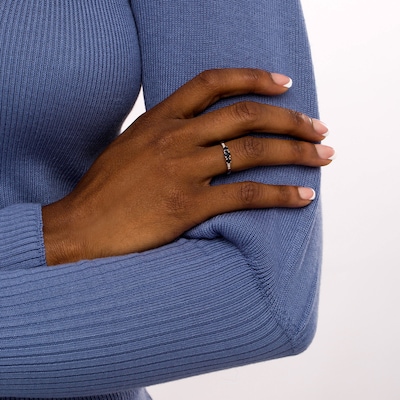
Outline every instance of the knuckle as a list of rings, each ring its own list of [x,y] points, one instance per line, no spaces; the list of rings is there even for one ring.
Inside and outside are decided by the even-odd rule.
[[[306,118],[304,114],[300,112],[293,110],[289,109],[288,112],[289,117],[294,127],[294,129],[297,129],[304,125],[305,121],[306,123]]]
[[[178,123],[173,124],[164,124],[161,133],[159,130],[155,130],[149,133],[148,145],[155,153],[165,155],[169,155],[173,156],[181,146],[185,136],[187,134],[187,130],[184,125]]]
[[[164,149],[169,149],[174,143],[175,140],[173,132],[169,131],[165,131],[162,136],[157,136],[154,140],[153,146],[158,147],[156,148],[162,152],[166,150]]]
[[[261,191],[260,187],[257,183],[253,182],[245,182],[240,186],[238,194],[239,200],[243,205],[248,206],[253,204],[258,201],[261,197]]]
[[[154,135],[148,143],[148,150],[150,154],[157,157],[165,163],[172,160],[175,155],[174,149],[176,145],[175,135],[171,132],[163,132],[163,135]]]
[[[198,159],[196,152],[188,152],[183,154],[178,151],[174,152],[170,152],[167,154],[163,154],[160,158],[161,161],[159,174],[164,177],[167,182],[174,182],[182,184],[186,184],[188,182],[194,183],[198,177],[198,172],[189,166],[193,165],[194,159]]]
[[[293,160],[299,160],[303,158],[305,153],[305,149],[303,143],[299,141],[295,140],[293,140],[292,142],[291,140],[291,145],[290,147]]]
[[[220,82],[219,73],[219,71],[214,69],[211,69],[203,71],[202,72],[198,74],[196,78],[202,86],[204,86],[213,92],[217,90],[218,90]]]
[[[248,68],[244,70],[245,78],[255,85],[257,85],[260,80],[263,76],[262,72],[258,69],[252,68]]]
[[[257,159],[259,158],[263,155],[264,151],[264,147],[263,146],[262,141],[252,136],[246,136],[241,139],[241,146],[240,146],[238,151],[239,155],[241,154],[247,159]]]
[[[281,204],[287,205],[285,204],[290,204],[292,199],[292,191],[290,187],[286,186],[279,186],[277,187],[278,191],[278,195],[279,201]]]
[[[185,216],[189,210],[191,202],[188,194],[184,190],[177,188],[172,188],[168,192],[164,194],[163,201],[167,212],[173,215],[177,216],[181,215]]]
[[[249,101],[239,102],[234,104],[232,108],[233,114],[235,119],[241,122],[247,123],[251,123],[257,121],[259,116],[259,106],[257,103]]]

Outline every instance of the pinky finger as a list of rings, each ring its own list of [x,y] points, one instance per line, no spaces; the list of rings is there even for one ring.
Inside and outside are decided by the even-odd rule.
[[[248,209],[275,208],[279,207],[290,208],[300,208],[308,205],[314,200],[316,195],[314,190],[310,188],[304,187],[277,185],[269,185],[253,182],[241,182],[210,187],[207,191],[206,200],[208,207],[209,217],[222,213]]]

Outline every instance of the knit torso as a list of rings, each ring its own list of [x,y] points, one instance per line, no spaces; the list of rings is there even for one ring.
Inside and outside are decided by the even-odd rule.
[[[124,118],[132,107],[140,88],[140,56],[133,16],[127,0],[43,1],[30,0],[18,1],[7,0],[0,3],[0,36],[1,40],[0,59],[1,70],[0,81],[0,150],[2,155],[0,167],[0,181],[3,189],[0,194],[0,207],[19,202],[32,202],[47,203],[55,201],[70,191],[100,152],[116,135]]]
[[[140,88],[140,56],[137,37],[131,9],[128,0],[90,0],[80,1],[26,0],[22,1],[6,0],[0,3],[0,151],[1,155],[0,166],[0,208],[20,202],[35,202],[46,204],[61,198],[70,191],[102,150],[118,134],[121,123],[132,107]],[[147,399],[147,394],[139,389],[105,397],[112,400]],[[97,396],[96,400],[104,398]]]

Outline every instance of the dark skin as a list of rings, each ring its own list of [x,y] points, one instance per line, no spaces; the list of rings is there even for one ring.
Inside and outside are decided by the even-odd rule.
[[[321,122],[291,110],[252,102],[242,102],[204,114],[200,114],[221,98],[250,93],[272,96],[281,95],[289,89],[283,85],[289,82],[288,77],[252,69],[226,69],[205,71],[184,85],[165,100],[139,118],[103,152],[69,195],[57,202],[43,207],[44,238],[48,266],[86,259],[120,255],[152,249],[171,242],[192,227],[218,214],[246,209],[280,207],[305,207],[312,201],[313,191],[309,188],[299,188],[295,186],[275,186],[252,182],[244,182],[210,186],[212,178],[227,171],[220,141],[226,142],[232,155],[232,170],[237,171],[259,166],[282,165],[290,164],[317,167],[328,165],[334,149],[316,143],[324,139],[328,130]],[[292,136],[294,140],[247,137],[248,132],[268,132]]]

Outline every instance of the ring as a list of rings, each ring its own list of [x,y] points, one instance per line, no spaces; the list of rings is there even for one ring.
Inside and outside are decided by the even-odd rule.
[[[223,154],[224,156],[227,169],[227,173],[228,175],[230,174],[232,170],[231,165],[232,159],[230,151],[228,147],[224,142],[220,142],[221,145],[223,149]]]

